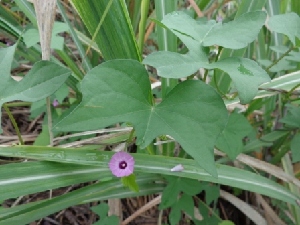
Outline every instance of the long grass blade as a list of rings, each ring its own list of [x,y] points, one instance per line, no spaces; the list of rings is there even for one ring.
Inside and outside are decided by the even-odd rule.
[[[99,31],[95,37],[95,41],[102,53],[105,60],[125,58],[126,59],[135,59],[141,61],[141,58],[133,32],[130,19],[128,13],[125,2],[117,0],[113,0],[112,4],[109,10]],[[92,37],[94,35],[104,12],[106,7],[110,0],[104,0],[100,1],[96,0],[72,0],[71,2],[74,6],[87,28]]]
[[[285,188],[271,180],[250,172],[224,165],[217,165],[218,178],[213,177],[201,168],[198,165],[194,160],[178,158],[159,156],[140,154],[134,154],[135,160],[135,172],[148,173],[169,175],[201,180],[227,185],[258,193],[296,205],[300,199]],[[113,153],[100,151],[57,148],[43,147],[23,146],[17,147],[0,148],[0,155],[14,157],[18,156],[35,159],[68,163],[81,164],[100,167],[103,171],[109,171],[107,164]],[[171,169],[178,164],[183,165],[184,170],[180,172],[172,172]],[[4,185],[0,186],[0,190],[5,187],[5,182]],[[8,182],[12,178],[8,178]]]

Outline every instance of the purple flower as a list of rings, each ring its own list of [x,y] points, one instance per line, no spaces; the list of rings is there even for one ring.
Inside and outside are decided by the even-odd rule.
[[[117,177],[123,177],[128,176],[133,173],[134,167],[135,162],[133,157],[129,154],[125,152],[116,152],[112,157],[109,163],[109,167],[112,173]]]
[[[55,107],[57,107],[59,104],[58,100],[56,98],[54,101],[53,99],[52,105]]]

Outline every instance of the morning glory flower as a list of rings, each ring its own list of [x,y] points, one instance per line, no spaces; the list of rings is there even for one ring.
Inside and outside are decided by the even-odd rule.
[[[56,98],[54,101],[53,99],[52,105],[55,107],[57,107],[59,104],[58,100]]]
[[[112,157],[109,163],[109,167],[112,173],[117,177],[123,177],[128,176],[133,173],[134,167],[135,162],[133,157],[128,153],[124,152],[116,152]]]

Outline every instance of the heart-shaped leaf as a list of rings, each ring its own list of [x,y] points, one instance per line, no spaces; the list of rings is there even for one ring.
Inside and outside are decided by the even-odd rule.
[[[37,62],[33,67],[20,82],[17,82],[11,78],[10,74],[11,66],[15,49],[15,46],[13,46],[8,48],[0,49],[0,77],[1,81],[0,90],[0,106],[6,102],[18,100],[32,102],[40,100],[54,93],[66,80],[70,74],[69,70],[56,64],[52,62],[44,61]],[[2,130],[0,126],[0,133],[2,133]],[[0,119],[1,117],[1,111],[0,113]]]
[[[218,45],[225,47],[234,49],[246,47],[250,43],[254,41],[266,18],[265,12],[259,11],[246,13],[235,20],[224,25],[211,21],[196,21],[183,12],[176,12],[169,14],[162,20],[162,24],[170,29],[175,35],[179,37],[189,50],[187,54],[183,55],[178,53],[164,52],[156,52],[146,57],[143,63],[148,64],[156,68],[159,76],[167,78],[180,78],[188,76],[195,72],[200,68],[213,69],[220,69],[229,74],[238,91],[240,99],[242,103],[248,103],[256,94],[258,90],[258,86],[263,83],[270,81],[268,74],[255,62],[249,59],[237,58],[227,58],[221,61],[215,63],[209,64],[208,59],[203,49],[203,46]]]
[[[148,75],[143,65],[136,61],[130,60],[113,60],[102,64],[93,69],[86,75],[81,84],[81,88],[83,95],[83,99],[80,105],[76,108],[67,116],[56,124],[53,129],[63,131],[73,131],[94,130],[120,122],[130,122],[134,127],[136,131],[137,143],[142,149],[150,144],[152,140],[158,136],[167,134],[171,136],[180,143],[187,153],[191,155],[199,164],[203,168],[216,177],[216,169],[214,164],[213,149],[216,139],[219,134],[223,129],[228,118],[227,110],[220,96],[215,92],[213,88],[200,81],[190,80],[181,83],[172,90],[160,104],[154,105],[152,99],[152,95]]]

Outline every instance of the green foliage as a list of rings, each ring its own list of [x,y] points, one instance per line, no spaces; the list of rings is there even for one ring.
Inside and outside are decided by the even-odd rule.
[[[300,162],[299,107],[300,55],[299,51],[300,25],[299,14],[288,12],[293,11],[299,13],[299,0],[283,1],[247,0],[229,2],[227,8],[220,2],[219,7],[211,11],[214,0],[196,1],[205,17],[196,19],[192,9],[168,13],[186,6],[184,1],[168,0],[145,1],[141,6],[140,1],[102,0],[72,0],[71,4],[82,18],[83,24],[64,10],[64,6],[58,1],[58,8],[65,23],[56,24],[52,33],[52,47],[62,50],[51,56],[51,62],[39,62],[41,50],[38,45],[38,34],[33,4],[25,0],[3,1],[0,5],[0,40],[0,69],[1,73],[0,106],[11,107],[15,100],[34,102],[31,106],[32,117],[45,111],[45,97],[59,100],[60,106],[52,110],[55,123],[54,135],[71,135],[71,138],[55,138],[55,142],[64,139],[58,144],[66,144],[87,138],[99,138],[99,142],[79,148],[47,147],[51,134],[48,129],[53,124],[45,116],[41,133],[32,146],[0,146],[0,157],[40,160],[0,165],[0,201],[70,185],[89,182],[89,185],[61,196],[8,208],[0,207],[0,224],[26,224],[73,205],[105,200],[112,198],[124,198],[163,192],[160,209],[170,208],[169,221],[171,225],[179,223],[183,211],[188,216],[187,223],[217,225],[233,225],[231,221],[221,221],[216,205],[220,188],[218,184],[230,186],[236,191],[252,191],[282,201],[275,206],[281,219],[299,224],[300,220],[298,181],[294,178],[293,163]],[[260,161],[247,156],[251,166],[270,158],[271,163],[282,163],[283,170],[266,162],[253,168],[264,170],[268,167],[275,168],[278,173],[271,173],[287,184],[282,185],[259,172],[214,163],[213,147],[220,149],[233,159],[239,154],[258,150],[268,154]],[[136,174],[122,179],[114,179],[107,165],[113,152],[103,151],[107,146],[126,141],[138,145],[138,153],[133,153]],[[163,52],[155,52],[146,57],[143,63],[156,67],[159,77],[151,76],[151,81],[161,81],[161,86],[156,88],[156,96],[162,96],[162,100],[153,98],[149,80],[149,74],[141,63],[141,53],[145,54],[156,47]],[[136,130],[102,135],[94,134],[87,135],[90,131],[125,122]],[[101,218],[96,224],[119,224],[117,217],[107,217],[108,205],[103,203],[92,208]],[[34,65],[19,83],[10,77],[11,69],[21,65]],[[244,115],[233,112],[229,117],[225,104],[228,108],[237,103],[247,104]],[[154,46],[144,42],[145,31],[151,31],[151,17],[156,17],[156,27],[151,35]],[[204,219],[200,222],[194,218],[195,200]],[[205,203],[194,196],[205,190]],[[56,35],[69,29],[70,33],[65,39]],[[207,15],[211,19],[222,16],[223,22],[204,19]],[[23,76],[23,71],[13,69],[13,75]],[[100,58],[105,60],[118,59],[106,62],[97,67]],[[219,157],[218,163],[227,163],[229,159]],[[20,38],[15,56],[16,45],[6,48]],[[85,76],[79,90],[75,84]],[[266,14],[261,8],[266,8],[269,18],[265,27]],[[73,71],[72,77],[66,68],[59,66],[64,64]],[[180,171],[172,170],[177,165],[183,166]],[[75,135],[72,131],[89,131]],[[286,152],[292,150],[292,161]],[[252,58],[265,67],[265,72]],[[290,215],[291,219],[286,219],[283,211]],[[248,141],[244,145],[242,140],[246,135]],[[139,15],[142,15],[139,29]],[[140,41],[137,47],[136,38]]]
[[[256,96],[258,89],[258,85],[271,81],[268,75],[255,61],[248,59],[230,57],[232,58],[227,58],[216,62],[209,65],[212,68],[216,68],[222,70],[228,74],[232,80],[239,94],[240,99],[242,104],[248,103]]]
[[[235,159],[237,155],[243,151],[243,145],[242,138],[243,138],[251,132],[252,128],[248,121],[247,120],[244,116],[236,112],[233,112],[229,117],[229,119],[225,129],[222,132],[217,141],[216,145],[217,147],[228,155],[230,159]]]
[[[168,186],[164,189],[160,206],[160,209],[164,209],[169,207],[173,205],[177,202],[178,198],[178,195],[182,192],[183,192],[188,195],[192,196],[197,194],[201,192],[202,188],[199,181],[190,179],[183,178],[177,177],[179,178],[167,176],[166,178],[168,182]]]
[[[156,68],[159,76],[170,78],[180,78],[188,76],[195,72],[200,68],[213,69],[220,69],[227,73],[233,81],[238,91],[242,103],[248,103],[255,97],[259,85],[266,82],[271,81],[268,75],[263,69],[259,67],[257,63],[249,59],[238,58],[234,57],[228,58],[209,64],[207,56],[204,50],[204,46],[210,46],[216,44],[228,48],[236,49],[244,47],[255,39],[266,18],[266,14],[261,11],[245,13],[233,21],[223,25],[214,21],[196,21],[183,12],[175,12],[168,15],[162,20],[162,24],[168,28],[178,37],[179,37],[189,50],[187,54],[183,55],[178,53],[168,52],[157,52],[150,55],[142,62],[148,64]],[[245,27],[247,31],[243,31]],[[239,35],[242,31],[243,35]]]
[[[206,204],[209,205],[218,199],[220,195],[220,187],[218,185],[210,184],[212,183],[202,182],[201,185],[202,188],[205,192],[205,196]]]
[[[181,211],[183,211],[187,213],[193,220],[194,218],[194,204],[192,196],[185,194],[183,194],[176,202],[176,203],[172,205],[171,210],[171,212],[169,216],[169,220],[171,225],[176,225],[180,221],[181,215]]]
[[[283,123],[288,127],[297,128],[300,128],[300,108],[299,106],[291,105],[293,104],[289,104],[285,107],[287,107],[287,113],[283,118],[279,121]]]
[[[201,221],[196,221],[195,224],[198,225],[213,225],[217,224],[222,220],[216,216],[216,212],[211,213],[207,205],[202,202],[200,202],[199,207],[199,211],[203,218],[203,220]]]
[[[160,206],[160,209],[164,209],[170,207],[171,207],[171,212],[169,218],[171,225],[179,224],[178,223],[181,217],[181,211],[185,212],[194,220],[194,204],[192,196],[193,196],[201,192],[202,188],[200,182],[196,180],[194,180],[183,178],[176,178],[167,176],[166,178],[168,181],[168,186],[164,189]]]
[[[55,23],[54,23],[52,35],[51,40],[51,48],[59,50],[63,50],[64,42],[64,38],[57,35],[59,33],[60,33],[64,32],[68,30],[68,27],[65,23],[61,23],[57,22]],[[23,35],[23,39],[25,43],[28,48],[33,46],[39,42],[39,33],[37,29],[35,28],[30,28],[26,30],[26,31]]]
[[[131,190],[135,192],[139,192],[139,188],[136,182],[136,178],[134,174],[131,174],[131,175],[124,177],[121,178],[121,180],[124,186],[129,188]]]
[[[33,67],[23,79],[19,83],[13,80],[10,75],[10,70],[16,45],[6,48],[0,49],[0,71],[2,71],[0,75],[2,82],[0,88],[0,106],[7,102],[17,100],[34,102],[43,99],[52,94],[65,82],[70,74],[69,70],[54,63],[50,62],[42,61],[35,63]],[[0,134],[2,131],[1,126],[0,128]],[[0,115],[1,118],[1,112]]]
[[[118,225],[120,222],[118,217],[114,215],[112,216],[107,216],[108,210],[109,210],[109,206],[105,203],[102,203],[96,206],[90,208],[94,211],[94,212],[100,216],[100,220],[97,222],[92,225]]]
[[[101,52],[105,60],[118,59],[132,59],[139,60],[141,58],[133,32],[132,27],[126,6],[124,1],[109,0],[104,0],[100,1],[96,0],[71,0],[72,3],[80,16],[89,32],[92,37],[96,34],[95,39],[96,44],[101,50]],[[96,32],[99,25],[100,23],[100,29],[99,32]],[[112,1],[112,5],[108,8],[110,1]],[[108,10],[106,14],[106,10]]]
[[[292,156],[293,162],[299,162],[300,160],[300,148],[299,150],[300,142],[300,133],[297,133],[293,138],[291,142],[291,146]]]
[[[296,38],[300,39],[300,16],[295,13],[287,13],[285,14],[277,15],[270,17],[268,21],[268,25],[272,31],[279,33],[281,33],[287,35],[291,42],[292,42],[294,46],[296,42]]]
[[[60,131],[76,131],[93,130],[97,129],[120,122],[128,122],[132,123],[136,131],[137,140],[136,142],[141,148],[145,148],[156,137],[167,134],[171,136],[182,145],[186,152],[192,156],[199,164],[202,167],[214,176],[217,176],[214,164],[213,153],[213,147],[217,137],[224,127],[228,117],[226,109],[222,100],[218,94],[209,86],[200,81],[186,81],[176,86],[166,97],[161,103],[153,106],[150,85],[147,73],[143,66],[136,61],[128,60],[116,60],[104,63],[90,71],[82,81],[81,88],[83,95],[83,100],[77,108],[55,125],[55,130]]]

